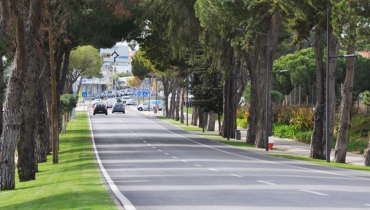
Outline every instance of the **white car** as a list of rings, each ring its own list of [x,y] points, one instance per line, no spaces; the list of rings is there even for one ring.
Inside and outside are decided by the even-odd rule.
[[[117,103],[117,99],[115,98],[108,98],[106,103],[107,107],[107,108],[112,107],[113,107],[114,104]]]
[[[92,108],[93,107],[97,104],[101,103],[103,101],[100,99],[94,99],[94,100],[92,104]]]
[[[128,99],[126,102],[126,104],[127,106],[132,105],[136,105],[136,103],[134,99]]]
[[[151,100],[150,103],[151,104],[150,109],[153,110],[155,106],[156,107],[157,105],[158,110],[162,110],[162,101],[158,100],[157,101],[153,100]],[[149,101],[145,101],[145,102],[137,106],[137,109],[140,111],[147,111],[149,106]]]

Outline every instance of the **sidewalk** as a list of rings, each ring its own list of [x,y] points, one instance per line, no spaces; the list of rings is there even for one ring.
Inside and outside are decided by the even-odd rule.
[[[265,153],[276,154],[282,154],[302,156],[308,157],[310,152],[310,145],[305,143],[300,142],[295,140],[287,139],[282,139],[277,137],[273,137],[274,141],[274,149],[267,152],[263,150],[258,150]],[[362,154],[356,154],[351,152],[347,152],[346,161],[347,163],[355,165],[364,165],[364,160]],[[230,139],[230,141],[237,142],[244,142],[247,134],[247,130],[243,128],[238,127],[241,133],[241,140]],[[156,115],[153,111],[147,112],[149,111],[142,111],[141,114],[143,114],[154,117],[159,116],[163,116],[162,111],[156,113]],[[218,131],[218,123],[216,123],[215,131],[205,131],[205,134],[216,135],[218,134],[217,129]],[[331,162],[334,157],[334,151],[332,148],[331,155]],[[191,131],[196,134],[203,133],[202,131]],[[189,125],[190,123],[191,116],[189,113]],[[186,114],[185,117],[186,120]]]

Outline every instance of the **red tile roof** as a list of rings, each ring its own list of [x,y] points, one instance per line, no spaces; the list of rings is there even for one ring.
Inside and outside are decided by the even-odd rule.
[[[370,58],[370,52],[368,51],[356,51],[356,54],[359,54],[366,58]]]

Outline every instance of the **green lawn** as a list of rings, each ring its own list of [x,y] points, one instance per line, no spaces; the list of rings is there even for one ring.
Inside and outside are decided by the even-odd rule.
[[[327,163],[326,160],[322,160],[314,159],[307,157],[291,155],[273,154],[268,154],[272,156],[280,157],[288,159],[295,160],[305,161],[311,163],[318,164],[322,165],[335,167],[347,169],[358,170],[368,172],[370,172],[370,167],[364,166],[354,165],[343,163],[335,163],[333,162]]]
[[[233,146],[237,147],[241,147],[250,148],[256,149],[257,148],[253,146],[255,145],[244,143],[246,142],[240,142],[224,141],[219,141],[219,142]]]
[[[95,162],[92,148],[87,113],[77,113],[77,119],[69,121],[66,135],[61,133],[60,138],[59,164],[52,164],[52,156],[48,155],[48,162],[39,164],[39,170],[34,181],[19,183],[16,177],[16,190],[8,191],[0,191],[0,209],[25,209],[29,210],[33,209],[37,210],[42,209],[95,209],[99,210],[104,209],[117,209],[109,194],[104,186]]]

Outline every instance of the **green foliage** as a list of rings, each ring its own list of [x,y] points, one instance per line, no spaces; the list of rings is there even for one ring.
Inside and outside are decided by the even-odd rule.
[[[69,112],[67,111],[72,111],[77,105],[78,100],[78,96],[74,96],[73,94],[63,94],[62,96],[61,94],[60,101],[62,113]]]
[[[366,107],[366,112],[368,113],[370,109],[370,93],[369,91],[365,91],[364,94],[363,100]]]
[[[273,135],[278,137],[281,138],[285,138],[296,139],[296,134],[300,133],[305,131],[300,127],[295,125],[289,125],[279,124],[275,123],[273,126]]]
[[[73,75],[77,78],[79,76],[92,78],[90,77],[99,77],[101,72],[102,60],[102,59],[98,50],[92,46],[88,45],[86,46],[80,46],[76,48],[77,49],[71,51],[70,57],[70,61],[68,69],[69,69],[69,74]]]
[[[247,129],[248,127],[248,122],[247,118],[241,119],[238,118],[237,121],[237,126],[242,128]]]
[[[237,110],[236,117],[239,119],[247,119],[249,115],[249,107],[245,106],[241,106],[243,107],[239,107]]]
[[[153,72],[153,68],[151,62],[143,56],[143,52],[144,51],[140,50],[135,54],[135,56],[132,61],[132,73],[140,79],[143,80],[148,77],[151,72]]]
[[[271,100],[273,103],[280,104],[282,103],[284,99],[284,95],[280,92],[276,90],[272,90],[271,93]]]
[[[287,107],[281,106],[277,106],[274,111],[274,112],[277,116],[277,121],[282,124],[289,125],[294,125],[306,131],[311,131],[313,130],[314,122],[314,114],[312,110],[310,108],[297,106],[291,106]]]
[[[59,164],[51,164],[52,155],[48,155],[48,162],[38,164],[39,171],[36,180],[25,182],[20,182],[16,178],[16,190],[8,191],[0,191],[0,209],[25,209],[29,210],[48,209],[64,209],[115,210],[117,208],[106,188],[99,173],[92,148],[90,132],[88,120],[86,112],[76,112],[77,119],[72,119],[69,123],[67,129],[67,133],[59,135],[60,143]]]

